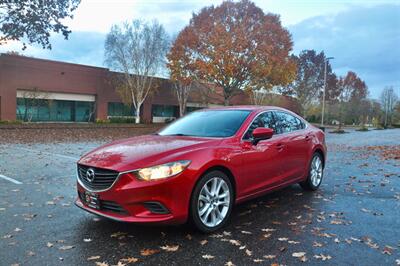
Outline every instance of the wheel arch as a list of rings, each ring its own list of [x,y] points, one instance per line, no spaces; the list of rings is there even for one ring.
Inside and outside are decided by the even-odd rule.
[[[203,176],[208,173],[215,170],[218,170],[226,174],[231,182],[231,183],[233,187],[233,199],[235,203],[237,192],[237,187],[236,180],[231,170],[225,166],[217,164],[209,167],[201,172],[198,177],[196,181],[193,186],[190,196],[190,199],[192,199],[193,195],[194,189]],[[189,205],[189,212],[190,210],[190,203]]]
[[[220,165],[216,165],[207,169],[201,173],[200,178],[209,172],[216,170],[218,170],[226,174],[231,182],[233,189],[234,199],[236,199],[237,191],[236,185],[236,181],[234,176],[230,169],[224,166]],[[199,178],[196,183],[196,185],[199,180],[201,179]]]
[[[325,159],[325,155],[322,149],[323,148],[318,147],[314,150],[313,154],[316,153],[320,154],[322,158],[323,166],[325,169],[325,163],[326,165]]]

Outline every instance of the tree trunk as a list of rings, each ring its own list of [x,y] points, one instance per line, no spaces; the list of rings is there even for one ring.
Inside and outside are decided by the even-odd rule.
[[[387,127],[388,109],[386,105],[385,108],[385,112],[384,127],[386,128]]]
[[[179,109],[180,113],[180,117],[184,116],[186,107],[185,105],[187,104],[182,103],[179,105],[180,111]]]
[[[137,109],[134,111],[136,111],[135,122],[137,124],[139,124],[141,121],[141,117],[140,119],[141,110],[140,112],[141,108],[141,104],[137,104]]]
[[[225,106],[229,106],[230,102],[229,96],[228,98],[224,97],[224,104]]]
[[[341,130],[342,128],[343,112],[343,104],[341,101],[339,104],[339,125],[338,130]]]

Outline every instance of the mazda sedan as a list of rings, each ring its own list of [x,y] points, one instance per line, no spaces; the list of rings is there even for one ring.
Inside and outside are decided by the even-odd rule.
[[[78,191],[77,206],[89,212],[118,221],[141,223],[159,223],[178,224],[190,221],[202,232],[211,232],[219,229],[225,225],[229,219],[234,205],[277,189],[298,183],[306,190],[315,190],[321,185],[326,158],[326,149],[324,133],[297,115],[285,109],[276,107],[238,106],[202,110],[191,113],[176,121],[155,134],[130,138],[113,142],[100,147],[83,156],[78,162],[77,187]]]

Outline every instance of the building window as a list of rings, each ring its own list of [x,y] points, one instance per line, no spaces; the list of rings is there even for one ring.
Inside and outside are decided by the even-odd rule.
[[[155,117],[177,117],[178,115],[178,108],[177,106],[167,105],[152,105],[152,116]]]
[[[54,121],[77,122],[89,122],[94,120],[94,102],[73,101],[57,100],[40,99],[22,98],[17,98],[17,109],[16,111],[18,120],[33,122],[38,121]]]
[[[186,113],[188,113],[198,110],[205,108],[203,107],[198,107],[188,106],[190,107],[186,107]]]
[[[135,109],[133,106],[131,107],[124,104],[120,102],[109,102],[108,105],[108,115],[109,117],[120,116],[135,116]]]

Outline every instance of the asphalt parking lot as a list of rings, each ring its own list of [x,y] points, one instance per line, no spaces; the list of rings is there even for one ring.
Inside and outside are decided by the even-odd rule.
[[[211,235],[200,234],[187,226],[144,226],[120,223],[97,217],[78,209],[73,203],[76,196],[75,183],[76,161],[82,154],[99,145],[102,141],[69,142],[20,144],[0,142],[0,238],[0,265],[124,265],[136,264],[155,265],[245,265],[253,264],[268,265],[293,265],[297,264],[330,265],[400,265],[400,129],[378,131],[356,132],[341,135],[327,134],[329,154],[323,183],[319,191],[313,193],[305,192],[297,185],[267,195],[235,207],[231,223],[222,231]]]

